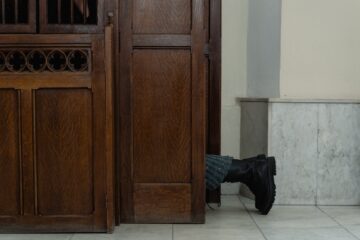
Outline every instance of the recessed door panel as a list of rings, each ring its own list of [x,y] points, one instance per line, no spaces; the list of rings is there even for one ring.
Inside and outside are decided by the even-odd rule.
[[[189,184],[136,184],[134,191],[135,213],[135,218],[138,222],[147,223],[151,222],[166,223],[170,222],[179,223],[191,222],[191,212],[192,208],[191,199],[191,185]]]
[[[191,6],[192,0],[134,0],[133,12],[134,24],[134,33],[139,34],[186,34],[190,33],[191,29]]]
[[[91,215],[94,209],[93,184],[93,166],[92,107],[91,92],[83,89],[49,89],[45,90],[38,90],[35,95],[36,147],[37,164],[38,210],[41,215]]]
[[[133,118],[134,126],[134,166],[135,182],[140,183],[189,183],[191,178],[191,55],[189,50],[135,50],[133,57],[133,98],[134,114]]]
[[[0,195],[0,216],[3,215],[12,216],[21,214],[20,207],[20,198],[21,194],[20,183],[20,179],[19,138],[20,134],[19,129],[19,111],[18,94],[16,90],[0,90],[0,107],[1,111],[0,118],[0,188],[2,193]]]

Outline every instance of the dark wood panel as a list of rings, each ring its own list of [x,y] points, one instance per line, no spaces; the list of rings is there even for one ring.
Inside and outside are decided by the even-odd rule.
[[[135,211],[135,217],[137,222],[150,223],[148,222],[167,223],[185,223],[191,221],[191,184],[155,184],[136,184],[134,193]]]
[[[179,35],[181,34],[173,35],[158,35],[147,34],[143,35],[134,35],[133,38],[133,43],[134,47],[186,47],[190,47],[191,45],[191,36],[189,35]]]
[[[134,222],[133,186],[133,157],[132,153],[133,139],[132,118],[131,85],[131,64],[133,47],[132,42],[132,12],[133,0],[124,0],[119,2],[120,17],[119,22],[119,29],[121,29],[120,40],[120,51],[119,62],[116,63],[119,71],[119,78],[118,76],[119,86],[117,87],[119,100],[117,101],[119,114],[118,119],[118,159],[119,164],[118,168],[120,185],[118,190],[120,191],[119,209],[122,222]]]
[[[183,34],[190,33],[191,29],[191,6],[192,0],[134,0],[133,15],[134,33],[153,34]]]
[[[94,36],[89,34],[83,34],[79,35],[71,34],[61,35],[61,36],[54,34],[40,34],[34,35],[18,34],[20,35],[14,34],[2,34],[0,40],[0,44],[9,45],[17,44],[25,46],[39,46],[43,47],[45,45],[51,45],[56,46],[56,44],[70,44],[71,47],[75,45],[80,47],[83,46],[89,46]],[[97,36],[100,37],[102,36]]]
[[[69,74],[65,73],[57,74],[49,74],[43,73],[41,74],[0,74],[0,88],[10,88],[12,87],[18,89],[28,89],[51,88],[91,88],[92,84],[92,79],[91,75],[87,74]]]
[[[105,222],[100,225],[93,224],[97,220],[91,216],[87,217],[65,216],[22,216],[17,218],[13,217],[0,217],[0,233],[13,233],[17,234],[21,233],[28,234],[29,238],[24,239],[34,239],[30,234],[35,233],[52,233],[56,234],[63,233],[82,233],[86,232],[97,233],[104,233],[106,230]],[[36,235],[35,240],[38,239]],[[60,234],[60,240],[62,237]]]
[[[190,182],[191,176],[191,56],[190,51],[184,50],[135,50],[133,57],[133,91],[134,165],[135,182],[140,183],[185,183]]]
[[[115,177],[115,167],[114,169],[115,161],[114,143],[115,133],[114,122],[115,118],[114,111],[114,49],[114,33],[113,35],[114,28],[113,24],[111,24],[105,28],[105,55],[104,53],[105,61],[105,73],[106,83],[105,87],[106,91],[105,114],[106,127],[105,131],[106,147],[106,180],[106,194],[107,226],[108,232],[112,231],[115,224],[115,198],[116,200],[115,191],[116,180]]]
[[[206,122],[207,118],[206,113],[206,88],[207,84],[206,73],[206,59],[204,52],[207,40],[205,26],[206,26],[205,19],[207,9],[204,0],[193,0],[193,6],[192,11],[193,15],[192,34],[192,110],[192,211],[192,219],[193,223],[205,223],[205,161],[206,139]]]
[[[110,91],[107,87],[112,79],[107,78],[109,75],[104,70],[109,66],[104,66],[104,64],[110,64],[111,62],[104,50],[108,47],[108,42],[104,42],[100,40],[94,41],[92,49],[94,62],[93,65],[93,85],[91,90],[93,97],[93,136],[94,172],[95,176],[94,181],[95,194],[94,199],[95,210],[94,215],[97,216],[94,222],[95,225],[102,226],[107,221],[108,232],[114,227],[109,220],[112,216],[114,210],[112,204],[108,204],[113,198],[113,191],[107,191],[109,185],[113,187],[112,182],[108,182],[113,170],[111,163],[111,159],[107,159],[107,143],[106,138],[111,132],[106,132],[109,122],[105,121],[108,119],[107,104],[107,98],[112,98]],[[105,219],[106,213],[112,214]]]
[[[221,138],[221,1],[215,0],[210,0],[210,14],[211,18],[209,28],[210,37],[209,40],[210,44],[209,59],[209,76],[208,92],[209,96],[208,107],[208,148],[208,153],[213,154],[220,154]]]
[[[91,92],[83,89],[72,89],[68,90],[56,89],[47,89],[45,90],[37,90],[35,98],[36,146],[37,180],[37,188],[38,210],[41,215],[89,215],[94,211],[93,180],[93,161],[92,112],[92,105]]]
[[[19,141],[19,108],[18,95],[17,91],[0,89],[0,108],[1,110],[0,119],[0,188],[2,193],[0,196],[0,216],[12,216],[21,214],[20,191],[21,193],[20,182],[20,174]]]
[[[178,184],[190,184],[190,200],[191,206],[187,208],[189,217],[183,221],[189,223],[203,223],[205,219],[205,164],[206,76],[205,72],[206,68],[205,47],[206,40],[205,21],[208,15],[204,13],[208,7],[203,0],[124,0],[120,2],[120,42],[119,83],[118,87],[119,99],[119,112],[118,121],[120,127],[118,133],[119,155],[121,221],[125,222],[141,222],[141,210],[146,214],[142,219],[147,219],[147,223],[170,222],[182,215],[175,211],[168,211],[167,220],[157,218],[157,212],[162,211],[161,207],[155,202],[151,202],[151,211],[141,207],[141,200],[136,200],[135,185],[165,185],[170,189]],[[171,201],[163,194],[164,198],[160,201]]]
[[[114,10],[114,17],[112,22],[113,28],[113,65],[112,63],[113,71],[113,90],[112,88],[113,96],[113,112],[114,116],[113,120],[114,126],[114,135],[113,133],[114,141],[113,147],[114,155],[114,173],[115,177],[114,192],[114,199],[115,197],[114,206],[115,211],[114,212],[115,224],[117,227],[120,223],[120,168],[120,161],[118,161],[120,153],[119,149],[120,149],[119,139],[121,127],[120,126],[119,115],[120,117],[119,104],[120,94],[119,90],[120,84],[119,78],[120,74],[119,68],[117,65],[120,61],[120,29],[119,18],[120,10],[119,12],[120,2],[118,1],[114,1],[110,9]]]
[[[23,212],[24,216],[31,216],[35,215],[35,188],[34,163],[33,128],[34,124],[33,119],[33,92],[30,88],[29,90],[21,90],[20,106],[21,104],[21,148],[22,170],[23,196]]]
[[[208,124],[207,147],[207,153],[212,154],[220,154],[221,142],[221,11],[222,3],[218,0],[208,0],[210,9],[209,13],[210,15],[208,27],[210,47],[209,48],[209,72],[208,95]],[[213,191],[207,191],[207,203],[221,203],[221,188]]]

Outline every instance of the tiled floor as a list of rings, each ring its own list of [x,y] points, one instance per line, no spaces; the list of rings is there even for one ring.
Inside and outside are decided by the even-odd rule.
[[[53,235],[0,235],[0,240],[119,240],[219,240],[326,240],[360,240],[360,207],[323,207],[301,206],[275,206],[272,211],[268,216],[261,216],[254,208],[252,201],[234,196],[223,197],[223,205],[220,209],[212,210],[209,209],[207,213],[207,223],[204,225],[122,225],[115,230],[114,234],[75,234]]]

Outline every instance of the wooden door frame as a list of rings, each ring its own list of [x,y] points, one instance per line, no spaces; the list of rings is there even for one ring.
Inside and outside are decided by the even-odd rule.
[[[222,0],[210,0],[209,13],[209,59],[209,73],[208,96],[208,125],[207,148],[207,153],[219,155],[221,152],[221,81],[221,74],[222,76],[221,65],[222,60],[221,58],[222,30],[221,26],[222,22],[221,18],[222,16]],[[221,190],[220,188],[214,191],[206,191],[206,199],[207,203],[221,203]]]

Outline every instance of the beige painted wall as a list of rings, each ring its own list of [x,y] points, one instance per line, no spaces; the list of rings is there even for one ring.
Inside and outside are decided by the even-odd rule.
[[[248,0],[223,0],[222,5],[222,102],[224,106],[234,105],[237,97],[242,96],[246,96],[247,60],[247,26]]]
[[[282,0],[282,32],[280,94],[282,98],[308,98],[331,99],[360,99],[360,0]]]
[[[240,96],[246,96],[247,84],[247,66],[246,62],[247,44],[247,18],[248,0],[222,0],[222,87],[222,107],[221,152],[225,155],[230,155],[239,158],[240,156],[240,107],[237,102],[237,98]],[[239,190],[239,184],[223,184],[222,189],[222,194],[238,194]]]
[[[241,97],[279,97],[280,47],[280,18],[281,0],[222,0],[222,80],[223,106],[233,106],[236,102],[236,98]]]
[[[240,153],[240,107],[236,99],[241,96],[246,96],[247,84],[247,54],[247,18],[248,0],[223,0],[222,4],[222,132],[222,154],[226,155],[230,155],[238,158]]]

